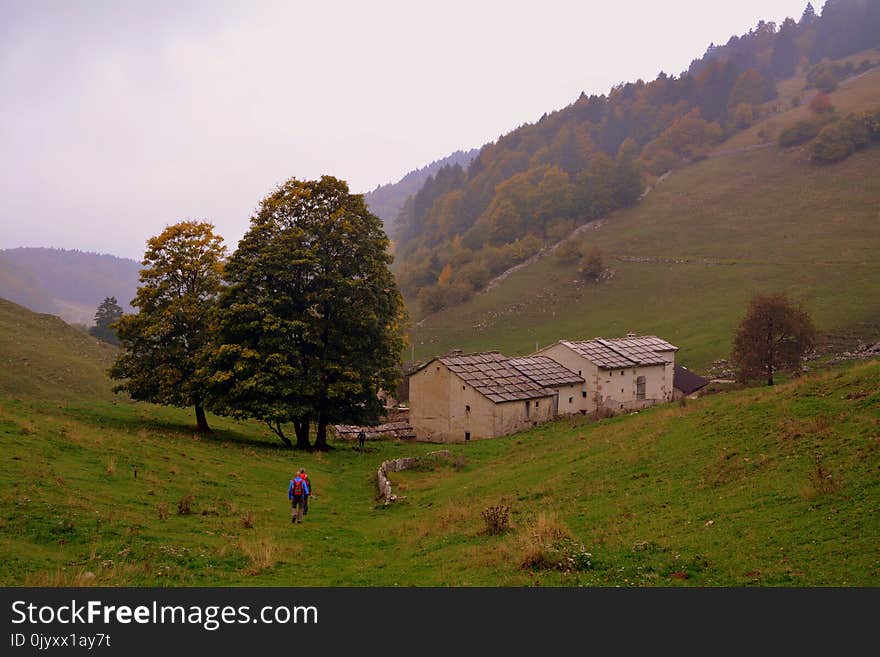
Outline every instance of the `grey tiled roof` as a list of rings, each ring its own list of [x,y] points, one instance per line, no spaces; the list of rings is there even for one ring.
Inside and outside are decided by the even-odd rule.
[[[508,362],[515,368],[530,379],[540,385],[549,388],[564,385],[583,383],[585,379],[546,356],[528,356],[530,357],[511,358]]]
[[[502,402],[524,400],[552,396],[554,392],[546,389],[531,380],[511,365],[508,358],[497,352],[445,356],[438,359],[451,371],[493,402]]]
[[[687,395],[697,391],[709,384],[709,380],[702,377],[677,364],[674,367],[674,387]]]
[[[659,352],[670,351],[678,351],[677,347],[655,336],[630,336],[630,337],[610,339],[597,338],[589,341],[560,341],[565,345],[597,364],[600,368],[607,369],[623,368],[639,365],[645,365],[664,364],[670,360]]]

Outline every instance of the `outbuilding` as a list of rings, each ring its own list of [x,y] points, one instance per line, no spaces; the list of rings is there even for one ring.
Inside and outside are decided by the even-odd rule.
[[[556,392],[537,384],[510,363],[508,358],[498,352],[467,354],[458,353],[432,359],[409,376],[410,422],[418,440],[437,442],[464,442],[514,433],[555,418]]]

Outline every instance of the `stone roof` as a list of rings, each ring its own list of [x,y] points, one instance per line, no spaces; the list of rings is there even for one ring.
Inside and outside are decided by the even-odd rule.
[[[568,347],[596,364],[603,369],[611,369],[631,367],[639,365],[647,365],[664,364],[671,361],[660,352],[679,350],[675,346],[655,336],[630,336],[623,338],[608,339],[598,338],[587,341],[561,341],[560,343]]]
[[[511,365],[508,358],[498,352],[481,353],[443,356],[438,359],[452,372],[475,388],[479,392],[495,403],[532,399],[552,396],[554,392],[546,389],[530,379]]]
[[[674,367],[674,388],[679,390],[686,395],[689,395],[708,385],[708,380],[692,372],[683,366],[676,364]]]
[[[527,357],[512,358],[507,361],[515,368],[530,379],[539,385],[547,388],[584,383],[584,378],[569,370],[547,356],[529,356]]]

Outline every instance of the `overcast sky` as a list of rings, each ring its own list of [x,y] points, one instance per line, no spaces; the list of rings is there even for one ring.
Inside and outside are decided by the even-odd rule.
[[[713,42],[722,43],[766,20],[799,19],[807,0],[771,0],[627,2],[555,1],[332,1],[213,2],[0,0],[0,247],[43,246],[79,249],[141,259],[146,240],[182,218],[211,220],[233,250],[260,199],[287,177],[309,179],[328,173],[348,181],[353,192],[366,192],[454,151],[476,147],[575,100],[580,93],[606,93],[617,82],[654,79],[660,70],[678,75]]]

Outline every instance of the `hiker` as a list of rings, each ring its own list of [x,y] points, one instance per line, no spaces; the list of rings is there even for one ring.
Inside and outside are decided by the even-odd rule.
[[[363,450],[365,445],[366,436],[365,432],[362,428],[358,433],[358,437],[359,449]]]
[[[305,502],[309,493],[309,488],[307,482],[298,472],[294,479],[290,480],[288,495],[291,502],[292,510],[292,523],[302,522]]]
[[[311,495],[314,492],[312,484],[307,473],[303,467],[299,471],[299,476],[303,478],[307,486],[306,491],[304,496],[303,513],[304,515],[308,513],[308,509],[309,507],[308,503]]]

